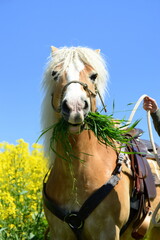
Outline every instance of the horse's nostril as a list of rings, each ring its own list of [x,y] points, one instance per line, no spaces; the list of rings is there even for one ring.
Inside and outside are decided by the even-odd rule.
[[[63,113],[69,114],[70,113],[70,109],[67,103],[67,100],[64,100],[62,104],[62,109]]]
[[[84,104],[84,109],[88,109],[89,106],[87,101],[84,101],[85,105]]]

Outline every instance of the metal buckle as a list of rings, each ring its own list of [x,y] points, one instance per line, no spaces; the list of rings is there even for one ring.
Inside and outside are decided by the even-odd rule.
[[[79,218],[77,213],[71,213],[67,215],[64,220],[67,224],[68,223],[69,226],[73,229],[81,229],[83,227],[84,223],[84,221],[80,219]]]

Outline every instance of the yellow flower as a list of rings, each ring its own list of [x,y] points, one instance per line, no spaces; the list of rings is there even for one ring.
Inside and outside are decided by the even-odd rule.
[[[8,228],[9,227],[11,229],[15,228],[15,225],[13,224],[9,224]]]
[[[39,212],[36,212],[40,209],[41,203],[41,194],[43,178],[47,170],[47,161],[43,154],[43,149],[42,145],[36,144],[32,144],[32,151],[29,151],[29,144],[24,141],[23,139],[19,139],[16,145],[11,144],[7,143],[0,143],[0,226],[5,229],[6,236],[10,235],[10,231],[17,227],[18,231],[22,234],[18,239],[25,239],[22,235],[28,221],[28,227],[30,230],[30,225],[35,223],[33,216]],[[23,235],[27,234],[25,232]]]

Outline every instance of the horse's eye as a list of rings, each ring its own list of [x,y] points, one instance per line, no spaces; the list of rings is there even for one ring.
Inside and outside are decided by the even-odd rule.
[[[57,80],[59,75],[57,71],[52,71],[52,75],[55,81]]]
[[[96,72],[94,75],[93,73],[90,77],[91,80],[94,81],[95,81],[98,75]]]

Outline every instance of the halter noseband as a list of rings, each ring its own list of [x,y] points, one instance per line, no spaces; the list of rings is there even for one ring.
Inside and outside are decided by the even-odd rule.
[[[61,112],[62,100],[64,93],[69,85],[73,83],[77,83],[83,86],[83,89],[89,93],[90,101],[91,105],[91,109],[92,109],[92,105],[91,96],[96,97],[97,93],[99,97],[103,106],[105,112],[107,112],[105,105],[101,96],[98,90],[96,84],[95,87],[95,93],[89,89],[87,84],[80,81],[71,81],[69,82],[63,87],[60,100],[60,105],[57,109],[54,105],[53,102],[53,98],[54,94],[52,92],[52,98],[51,100],[52,106],[55,112],[56,111],[58,113],[60,113]]]

